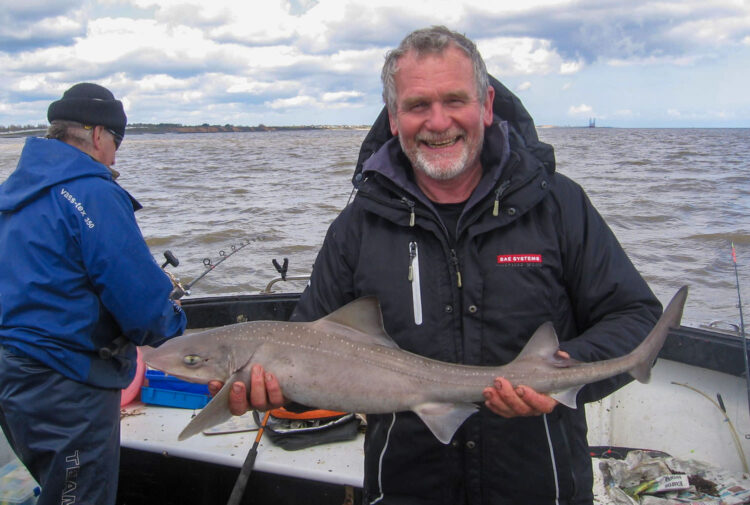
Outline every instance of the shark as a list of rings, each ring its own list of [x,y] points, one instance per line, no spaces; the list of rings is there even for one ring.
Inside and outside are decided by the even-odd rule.
[[[231,418],[228,401],[231,384],[239,380],[249,385],[252,365],[259,364],[277,377],[286,398],[304,405],[336,411],[372,414],[411,411],[420,417],[438,440],[447,444],[464,421],[478,410],[485,388],[492,385],[496,377],[505,377],[514,385],[524,385],[551,396],[568,407],[576,408],[576,395],[583,385],[627,372],[640,382],[648,382],[652,368],[671,328],[679,327],[688,291],[687,285],[677,291],[648,335],[634,350],[624,356],[593,362],[581,362],[556,356],[559,344],[552,322],[546,322],[537,329],[517,357],[508,364],[497,366],[476,366],[442,362],[402,350],[386,332],[378,300],[374,297],[360,298],[313,322],[255,321],[233,324],[193,333],[171,339],[157,348],[143,348],[144,361],[151,367],[187,381],[201,383],[217,380],[225,385],[177,436],[180,441]]]

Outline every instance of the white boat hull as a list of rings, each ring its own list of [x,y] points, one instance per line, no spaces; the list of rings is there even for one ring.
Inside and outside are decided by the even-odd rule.
[[[729,419],[736,430],[744,453],[750,455],[750,417],[747,400],[747,385],[744,378],[660,358],[652,372],[651,382],[647,384],[633,382],[603,400],[587,405],[586,410],[589,427],[588,441],[591,446],[611,446],[658,450],[680,459],[697,459],[733,472],[747,471],[731,432]],[[711,401],[717,402],[717,393],[721,395],[726,411],[726,416]],[[674,384],[674,382],[688,385],[705,393],[710,399],[686,387]]]

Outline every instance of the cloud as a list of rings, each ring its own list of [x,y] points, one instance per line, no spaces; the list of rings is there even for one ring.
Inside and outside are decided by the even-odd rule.
[[[585,104],[581,104],[576,106],[570,106],[568,110],[568,114],[572,116],[591,116],[593,113],[593,108],[590,106]]]
[[[580,68],[580,63],[569,61],[564,61],[558,53],[553,49],[550,41],[525,37],[519,38],[498,37],[500,38],[478,39],[477,45],[490,73],[497,76],[510,76],[558,73],[564,68]]]
[[[324,108],[328,109],[333,108],[339,108],[358,107],[362,105],[358,100],[362,97],[362,93],[353,91],[344,91],[346,92],[324,93],[319,97],[315,97],[307,95],[299,95],[289,98],[284,98],[271,101],[267,105],[273,109],[285,109],[305,107],[310,107],[318,109]]]
[[[636,116],[636,115],[633,110],[627,109],[619,109],[614,112],[614,116],[618,117],[627,118],[632,118]]]
[[[3,52],[13,54],[30,49],[71,43],[76,36],[83,35],[85,31],[83,19],[84,15],[79,2],[75,0],[61,0],[54,2],[41,0],[4,1],[0,10],[0,47]]]
[[[558,54],[563,61],[581,61],[587,64],[597,61],[642,61],[652,59],[682,59],[697,50],[700,55],[707,56],[713,47],[739,45],[750,33],[750,6],[746,3],[730,0],[714,0],[709,3],[699,0],[665,1],[632,0],[628,2],[613,0],[556,1],[546,2],[511,11],[500,2],[476,13],[472,20],[477,29],[485,34],[494,33],[509,37],[524,36],[548,42],[548,50]]]
[[[327,103],[340,102],[346,102],[355,99],[361,98],[364,95],[360,92],[354,91],[344,91],[340,92],[324,93],[322,96],[322,101]]]
[[[525,81],[515,87],[516,91],[520,92],[525,91],[531,89],[532,85],[533,84],[529,81]]]
[[[268,106],[273,109],[283,109],[316,106],[320,103],[316,99],[310,96],[299,95],[294,97],[282,99],[278,99],[268,103]]]
[[[738,118],[750,105],[725,103],[728,97],[740,102],[744,93],[737,91],[750,77],[737,61],[750,54],[750,4],[733,0],[713,0],[709,6],[698,0],[632,1],[624,4],[614,0],[531,0],[524,2],[482,2],[478,0],[267,0],[245,3],[234,0],[27,0],[5,3],[0,13],[0,125],[43,117],[47,104],[75,82],[86,80],[99,82],[130,102],[129,117],[137,121],[153,118],[176,123],[201,116],[201,122],[252,121],[266,113],[286,124],[323,118],[324,114],[356,111],[351,121],[360,125],[366,113],[381,108],[379,73],[385,53],[413,29],[442,23],[475,39],[490,72],[512,89],[524,92],[525,104],[544,114],[556,114],[547,124],[572,114],[594,114],[569,103],[600,104],[623,100],[636,92],[646,98],[669,84],[649,81],[649,75],[674,75],[672,87],[699,82],[686,72],[732,73],[732,79],[723,78],[718,110],[735,110]],[[617,86],[598,84],[597,80],[616,74],[628,91],[598,102],[594,97]],[[676,93],[667,93],[674,103],[661,103],[658,114],[667,118],[667,108],[688,110],[686,90],[678,103]],[[630,110],[638,117],[640,102],[612,103],[612,110]],[[562,89],[566,91],[566,104],[550,98]],[[679,76],[673,69],[686,69]]]

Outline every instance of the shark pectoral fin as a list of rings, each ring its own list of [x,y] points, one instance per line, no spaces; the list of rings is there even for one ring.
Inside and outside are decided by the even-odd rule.
[[[246,382],[247,374],[243,373],[243,369],[233,375],[226,381],[221,389],[209,403],[194,417],[191,420],[178,436],[179,441],[184,440],[204,430],[219,424],[228,420],[233,416],[229,409],[229,396],[233,382],[240,381]]]
[[[577,386],[558,392],[552,393],[551,392],[549,396],[556,400],[560,403],[568,407],[573,409],[577,408],[577,395],[580,390],[582,386]]]
[[[423,403],[412,409],[426,425],[439,441],[444,444],[448,444],[457,430],[462,425],[464,421],[478,410],[478,405],[467,403],[456,404],[452,403]]]

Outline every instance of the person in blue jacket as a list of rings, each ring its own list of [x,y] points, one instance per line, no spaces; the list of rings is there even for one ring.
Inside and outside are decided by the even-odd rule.
[[[134,212],[142,206],[116,183],[115,154],[125,134],[126,116],[121,102],[108,89],[93,83],[78,83],[49,106],[47,138],[28,138],[15,171],[0,186],[0,256],[5,260],[0,275],[0,424],[12,448],[41,486],[38,505],[68,503],[115,504],[118,479],[120,440],[120,393],[135,377],[137,345],[155,346],[185,331],[186,317],[179,304],[170,300],[172,283],[153,258],[135,220]],[[98,353],[123,335],[128,343],[113,356],[105,359]]]

